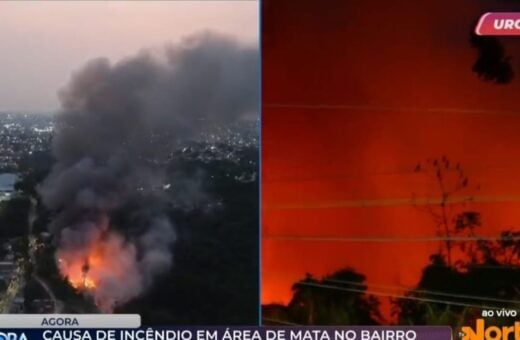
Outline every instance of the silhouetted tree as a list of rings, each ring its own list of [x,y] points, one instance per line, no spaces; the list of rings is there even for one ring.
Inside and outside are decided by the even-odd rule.
[[[469,189],[468,185],[469,181],[459,165],[455,166],[454,173],[448,158],[428,160],[428,172],[420,164],[416,168],[417,172],[423,171],[433,176],[439,185],[441,197],[433,206],[425,209],[431,215],[442,235],[446,236],[445,249],[431,256],[430,263],[424,270],[416,287],[406,293],[404,298],[394,300],[394,313],[398,316],[399,324],[448,324],[455,328],[479,316],[483,308],[520,308],[520,232],[504,231],[497,240],[479,239],[476,230],[482,225],[480,212],[468,210],[466,204],[473,199],[470,195],[456,197],[452,195]],[[456,264],[452,263],[452,256],[453,245],[457,245],[460,251]],[[468,238],[448,243],[452,235],[467,236]],[[447,208],[449,204],[453,205],[460,204],[459,210]],[[452,176],[451,183],[446,179]]]
[[[508,84],[514,77],[514,73],[511,62],[511,57],[506,54],[504,46],[497,37],[491,36],[478,36],[472,30],[470,39],[471,45],[477,50],[478,54],[477,59],[471,69],[483,80],[500,84]]]
[[[405,324],[433,324],[432,320],[437,319],[451,320],[448,324],[457,328],[461,322],[467,322],[478,317],[484,308],[509,308],[518,309],[520,305],[520,266],[503,262],[500,258],[503,253],[512,254],[516,245],[510,243],[504,247],[504,242],[510,242],[506,239],[494,242],[486,242],[482,241],[476,251],[477,255],[483,262],[476,262],[472,259],[464,265],[461,269],[448,266],[440,254],[432,256],[430,264],[424,269],[420,280],[416,288],[406,293],[406,298],[395,300],[394,311],[398,316],[399,322]],[[514,260],[518,265],[518,253]]]
[[[413,201],[417,208],[425,212],[430,216],[436,227],[436,234],[440,237],[444,238],[443,245],[439,250],[439,254],[444,254],[448,265],[453,265],[452,255],[454,246],[453,236],[469,236],[474,235],[475,228],[481,225],[479,213],[467,209],[467,204],[473,200],[472,192],[480,190],[479,186],[474,187],[470,186],[469,180],[460,164],[451,162],[445,155],[439,158],[427,159],[426,162],[417,164],[414,170],[417,173],[423,174],[432,179],[437,184],[438,192],[420,202],[416,194],[413,192]]]
[[[319,279],[307,274],[305,278],[295,283],[292,288],[293,296],[287,307],[283,311],[280,306],[264,308],[263,317],[270,323],[310,325],[351,325],[362,324],[367,325],[379,323],[382,318],[379,312],[379,301],[373,296],[366,294],[365,276],[350,269],[343,269]],[[287,319],[279,319],[283,317]]]

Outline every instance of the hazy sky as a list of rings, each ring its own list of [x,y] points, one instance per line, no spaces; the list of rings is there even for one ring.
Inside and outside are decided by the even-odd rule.
[[[57,90],[65,85],[73,71],[81,67],[88,59],[104,56],[114,61],[135,53],[145,47],[160,47],[168,43],[175,42],[188,34],[208,29],[231,34],[246,42],[257,44],[258,36],[258,1],[76,1],[72,2],[58,1],[0,1],[0,111],[50,111],[58,108]]]

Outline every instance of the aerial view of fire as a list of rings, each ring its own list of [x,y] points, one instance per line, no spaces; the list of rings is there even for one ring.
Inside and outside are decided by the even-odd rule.
[[[0,88],[0,314],[138,314],[143,325],[256,324],[259,316],[259,110],[260,104],[259,1],[93,1],[89,2],[25,1],[0,1],[0,73],[3,79]]]
[[[238,44],[232,37],[204,33],[187,38],[181,43],[167,47],[164,51],[144,51],[136,56],[112,64],[107,59],[94,59],[74,74],[70,82],[60,93],[62,107],[57,116],[52,149],[56,161],[49,175],[38,188],[46,207],[55,212],[50,228],[57,243],[56,259],[60,273],[74,288],[93,297],[100,310],[107,312],[137,296],[151,286],[155,276],[169,269],[173,262],[171,251],[176,239],[174,223],[164,211],[164,189],[171,185],[178,187],[180,183],[169,184],[163,175],[165,162],[172,154],[172,144],[195,139],[222,124],[231,124],[256,113],[256,49]],[[182,200],[192,200],[191,195],[185,195]]]

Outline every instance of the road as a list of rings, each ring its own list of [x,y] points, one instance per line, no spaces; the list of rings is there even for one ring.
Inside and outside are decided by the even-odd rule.
[[[9,283],[7,288],[5,292],[0,296],[0,313],[4,314],[8,313],[12,310],[12,306],[15,298],[19,293],[20,289],[24,286],[23,282],[23,278],[25,270],[22,261],[18,261],[13,277]]]
[[[33,225],[36,219],[36,208],[37,202],[35,198],[31,197],[31,207],[29,212],[29,216],[28,220],[29,224],[29,242],[28,251],[29,259],[32,265],[32,276],[40,285],[46,292],[48,296],[53,302],[54,307],[52,313],[61,313],[63,309],[64,304],[58,299],[56,297],[49,285],[45,281],[45,280],[38,276],[38,262],[35,255],[36,251],[38,247],[37,239],[35,235],[33,235]]]

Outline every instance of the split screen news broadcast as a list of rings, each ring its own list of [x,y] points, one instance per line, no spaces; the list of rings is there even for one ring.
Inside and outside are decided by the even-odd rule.
[[[226,1],[122,0],[100,1],[0,0],[0,340],[520,340],[520,0],[371,0],[244,0]]]

